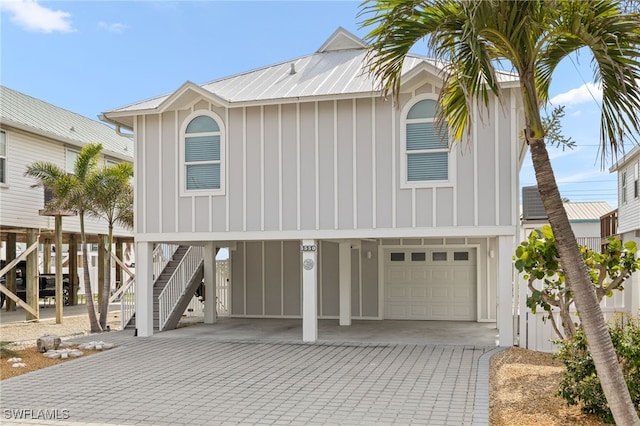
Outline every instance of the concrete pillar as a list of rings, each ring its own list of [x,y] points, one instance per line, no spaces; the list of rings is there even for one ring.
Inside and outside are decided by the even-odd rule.
[[[70,301],[70,305],[75,306],[78,302],[78,289],[79,285],[78,274],[78,256],[77,252],[78,246],[78,239],[76,234],[71,234],[68,246],[69,260],[68,266],[68,270],[71,287]]]
[[[316,342],[318,335],[317,310],[317,248],[315,240],[302,240],[302,269],[303,291],[303,304],[302,308],[303,318],[303,342]]]
[[[8,264],[16,258],[16,247],[17,239],[15,233],[7,233],[6,256],[6,263]],[[17,293],[16,274],[17,269],[15,268],[6,274],[6,283],[7,289],[11,291],[15,294]],[[16,310],[16,304],[12,299],[6,298],[5,300],[7,312]],[[21,279],[25,279],[22,276]]]
[[[152,243],[146,242],[136,242],[136,274],[135,285],[135,319],[137,332],[137,336],[146,337],[153,335],[153,281],[152,277],[153,273],[153,247]]]
[[[40,318],[39,317],[39,293],[38,260],[38,250],[36,249],[27,256],[26,263],[26,273],[23,279],[26,280],[26,303],[33,308],[38,315],[34,316],[28,312],[26,312],[26,320],[28,321]],[[27,248],[31,247],[37,240],[36,229],[28,228],[26,234],[26,238]]]
[[[215,243],[211,242],[204,245],[204,281],[205,289],[204,312],[204,324],[211,324],[215,323],[217,319],[216,304],[217,299],[216,288],[216,250]]]
[[[514,250],[514,238],[511,236],[498,236],[497,272],[497,293],[498,297],[497,316],[497,327],[499,331],[499,346],[512,347],[514,345],[513,308],[512,257]]]
[[[339,324],[342,326],[351,326],[351,243],[348,241],[339,243]]]

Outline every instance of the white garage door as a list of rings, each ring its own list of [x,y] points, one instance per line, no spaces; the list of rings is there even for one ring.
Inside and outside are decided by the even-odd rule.
[[[475,249],[406,249],[386,249],[384,253],[385,319],[431,320],[449,320],[476,321],[476,284],[477,266]]]

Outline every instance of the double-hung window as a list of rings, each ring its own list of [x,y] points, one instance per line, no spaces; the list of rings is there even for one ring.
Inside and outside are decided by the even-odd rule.
[[[0,184],[7,184],[7,153],[6,134],[4,131],[0,131]]]
[[[449,181],[449,143],[448,132],[445,126],[440,127],[436,125],[435,120],[437,105],[435,100],[425,99],[414,104],[407,112],[405,123],[405,144],[404,148],[405,158],[405,179],[408,186],[424,184],[428,185],[443,182]]]
[[[212,117],[208,115],[199,115],[189,121],[184,133],[184,167],[183,174],[184,178],[183,189],[186,193],[195,191],[218,192],[222,190],[222,134],[219,123]]]
[[[79,151],[71,149],[66,149],[66,157],[65,162],[66,160],[65,166],[66,170],[65,170],[67,174],[75,174],[75,164],[77,160],[79,155]]]
[[[624,171],[621,174],[621,188],[620,192],[621,204],[626,204],[627,200],[627,173],[628,172]]]

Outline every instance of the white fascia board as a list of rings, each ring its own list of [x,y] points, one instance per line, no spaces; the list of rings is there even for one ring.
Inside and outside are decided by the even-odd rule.
[[[609,168],[610,173],[617,171],[625,166],[630,162],[633,161],[636,155],[640,156],[640,145],[636,145],[632,150],[627,153],[619,160],[613,165]]]
[[[79,149],[83,148],[88,142],[84,142],[54,134],[43,130],[32,127],[3,118],[2,123],[7,130],[11,130],[12,129],[20,131],[33,135],[43,137],[48,139],[53,143],[59,143],[62,145],[75,147]],[[133,162],[133,156],[126,156],[120,153],[111,150],[103,149],[101,154],[131,163]]]
[[[192,82],[187,81],[179,88],[159,104],[155,109],[157,113],[161,113],[172,108],[174,103],[178,101],[180,97],[190,91],[219,106],[228,106],[229,102],[214,93],[204,89]]]
[[[304,230],[252,232],[196,232],[174,233],[139,233],[135,235],[136,241],[155,242],[176,242],[174,243],[217,241],[238,241],[291,240],[310,239],[325,240],[397,238],[440,237],[480,237],[515,236],[517,231],[516,226],[482,226],[476,227],[470,226],[468,227],[457,227],[382,229],[336,230]]]

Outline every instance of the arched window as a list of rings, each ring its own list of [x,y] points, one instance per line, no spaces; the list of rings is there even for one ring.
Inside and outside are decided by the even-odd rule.
[[[405,123],[406,130],[405,139],[406,183],[412,183],[445,181],[449,180],[449,141],[447,127],[440,128],[434,124],[437,106],[436,101],[431,99],[424,99],[414,104],[407,113]]]
[[[220,126],[215,119],[207,115],[199,115],[191,120],[186,128],[184,136],[184,184],[183,188],[187,191],[208,191],[221,189],[221,158],[222,146]]]

